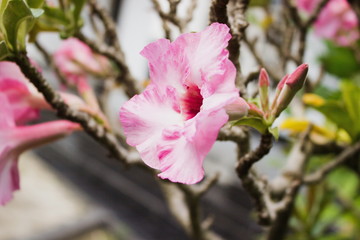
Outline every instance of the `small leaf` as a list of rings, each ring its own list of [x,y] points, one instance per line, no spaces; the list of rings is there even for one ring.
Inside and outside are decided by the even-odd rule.
[[[39,8],[43,6],[44,2],[44,0],[27,0],[27,3],[30,8]]]
[[[275,128],[268,128],[268,131],[273,135],[276,140],[278,140],[279,136],[279,128],[277,127],[273,127]]]
[[[44,10],[42,9],[38,9],[32,8],[29,10],[31,10],[33,17],[37,18],[41,16],[44,12]]]
[[[0,44],[0,61],[4,60],[4,59],[10,55],[10,53],[6,45],[5,41],[1,41]]]
[[[6,38],[10,47],[11,47],[13,51],[24,50],[25,48],[25,37],[28,30],[31,26],[34,19],[32,12],[25,2],[21,0],[10,0],[5,8],[3,13],[2,20],[3,26],[5,30]]]
[[[86,1],[87,0],[73,0],[72,3],[73,3],[75,7],[73,13],[74,19],[74,21],[75,23],[77,27],[78,23],[82,9]]]
[[[267,131],[268,127],[269,126],[265,123],[264,123],[263,119],[256,117],[245,117],[238,120],[234,121],[232,125],[234,126],[237,125],[242,125],[249,126],[256,129],[258,131],[263,134]]]
[[[359,99],[360,87],[356,86],[356,85],[349,81],[343,81],[341,85],[342,95],[347,112],[352,121],[352,126],[354,134],[353,134],[355,138],[359,137],[360,133],[360,125],[359,121],[360,117],[360,101]]]

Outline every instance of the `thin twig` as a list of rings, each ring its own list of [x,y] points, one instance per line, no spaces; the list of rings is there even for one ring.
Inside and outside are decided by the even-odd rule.
[[[96,0],[89,0],[88,2],[91,8],[91,10],[94,14],[98,16],[101,21],[103,22],[105,29],[105,37],[106,35],[108,42],[109,40],[109,45],[110,45],[114,46],[118,53],[122,54],[123,55],[119,42],[118,35],[117,37],[116,25],[111,16],[107,11],[98,4]]]
[[[59,69],[55,65],[52,57],[40,43],[36,40],[34,43],[36,47],[40,52],[44,58],[47,64],[54,70],[56,75],[62,84],[63,84],[68,87],[70,87],[69,83],[62,74]]]
[[[271,68],[263,61],[263,59],[258,53],[256,49],[256,46],[257,38],[250,40],[248,38],[245,33],[243,40],[245,42],[253,56],[258,64],[262,67],[266,69],[269,75],[274,81],[278,82],[281,78],[282,77]]]
[[[312,173],[311,173],[303,178],[303,182],[306,184],[315,184],[319,182],[325,178],[328,173],[329,173],[335,168],[343,163],[350,158],[356,154],[360,152],[360,142],[357,143],[343,150],[334,160],[329,162],[323,166],[321,167],[316,171]]]
[[[125,91],[128,97],[132,97],[134,95],[139,93],[138,87],[137,86],[136,81],[133,76],[132,76],[128,67],[125,61],[124,55],[120,53],[113,47],[105,45],[99,45],[89,39],[81,33],[76,33],[76,37],[80,40],[87,44],[93,51],[99,54],[103,55],[107,57],[114,62],[119,69],[120,71],[118,79],[117,77],[117,82],[123,85],[125,89]]]

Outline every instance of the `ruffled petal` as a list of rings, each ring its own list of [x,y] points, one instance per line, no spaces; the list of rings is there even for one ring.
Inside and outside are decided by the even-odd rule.
[[[127,143],[132,146],[136,146],[141,156],[145,163],[154,168],[159,168],[159,163],[156,152],[156,145],[161,137],[163,129],[169,126],[182,124],[182,118],[179,112],[179,107],[176,101],[176,97],[175,92],[170,89],[169,88],[165,95],[161,95],[156,87],[150,84],[142,94],[136,95],[123,105],[120,111],[120,121],[127,139]]]
[[[151,43],[144,48],[141,52],[142,55],[148,59],[149,65],[151,82],[158,87],[160,92],[164,93],[169,85],[177,89],[177,91],[182,92],[185,90],[183,84],[189,73],[189,65],[186,59],[182,48],[179,46],[171,44],[169,40],[165,39],[161,39],[157,41],[152,43]]]
[[[204,171],[202,165],[204,159],[206,155],[210,150],[216,139],[220,129],[228,119],[228,117],[224,110],[209,112],[201,112],[195,117],[187,121],[185,128],[181,130],[177,129],[171,130],[167,129],[164,133],[158,146],[158,156],[160,160],[160,170],[162,171],[159,175],[160,177],[174,182],[178,182],[186,184],[193,184],[199,182],[204,177]]]
[[[11,108],[14,114],[15,121],[18,125],[22,125],[29,121],[37,119],[39,116],[39,110],[35,108],[31,107],[27,101],[31,94],[27,86],[24,82],[9,78],[0,78],[0,93],[5,95],[10,103],[11,104]]]
[[[239,96],[239,92],[235,85],[236,70],[234,66],[231,61],[227,60],[224,65],[225,71],[224,75],[217,75],[213,77],[212,81],[205,81],[201,89],[201,94],[204,98],[201,110],[206,110],[215,111],[226,106],[226,105],[231,104],[241,98]]]
[[[203,31],[198,33],[192,33],[184,34],[175,40],[173,44],[179,46],[185,53],[190,65],[190,77],[188,80],[200,87],[203,79],[208,80],[217,74],[221,74],[226,70],[223,68],[224,60],[228,58],[228,52],[226,48],[231,37],[229,33],[229,28],[225,24],[213,23]]]
[[[18,160],[17,157],[13,157],[9,156],[9,149],[5,148],[0,153],[0,205],[4,205],[8,202],[13,198],[13,192],[17,190],[19,190],[20,186],[19,181],[20,183],[19,176],[18,168],[17,164]]]

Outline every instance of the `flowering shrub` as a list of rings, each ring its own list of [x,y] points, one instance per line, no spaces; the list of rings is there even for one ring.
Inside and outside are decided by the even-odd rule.
[[[23,152],[67,136],[78,130],[83,130],[106,149],[111,157],[126,166],[141,167],[156,179],[172,214],[191,239],[222,239],[212,230],[210,221],[201,215],[202,197],[223,176],[204,172],[203,162],[216,140],[233,142],[236,159],[226,159],[228,154],[220,152],[221,158],[215,160],[216,168],[240,179],[242,187],[254,202],[254,210],[268,240],[301,239],[328,239],[330,231],[333,239],[355,239],[359,234],[359,210],[360,103],[359,99],[360,53],[359,37],[360,2],[339,0],[253,1],[243,0],[211,1],[209,16],[210,24],[201,31],[191,32],[196,1],[151,1],[161,20],[165,37],[148,44],[140,54],[147,59],[149,76],[142,79],[135,78],[125,56],[114,19],[98,4],[107,2],[92,0],[45,1],[41,0],[1,0],[0,5],[0,204],[5,206],[13,197],[13,192],[20,188],[19,157]],[[44,47],[38,37],[45,32],[58,35],[62,40],[60,47],[47,52],[52,43]],[[37,65],[27,51],[29,45],[35,45],[46,61],[47,67]],[[269,153],[272,160],[282,156],[275,169],[262,159]],[[43,121],[39,111],[53,111],[54,121]],[[64,87],[59,92],[47,76],[55,76]],[[313,41],[307,36],[312,28],[321,41]],[[133,28],[137,38],[142,37],[143,31]],[[314,47],[327,50],[318,56]],[[146,71],[136,61],[137,71]],[[234,164],[233,171],[223,166]],[[83,25],[91,25],[84,34]],[[126,20],[124,15],[123,24],[134,24]],[[141,14],[139,6],[133,14]],[[239,233],[236,238],[247,238]],[[90,21],[81,18],[90,15]],[[54,75],[48,75],[46,71],[53,71]],[[148,82],[146,87],[139,82]],[[239,185],[236,180],[230,185]]]

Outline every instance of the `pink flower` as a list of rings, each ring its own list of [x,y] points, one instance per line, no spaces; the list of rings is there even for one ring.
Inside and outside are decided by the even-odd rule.
[[[296,4],[298,8],[305,11],[309,13],[311,13],[315,10],[316,6],[320,3],[321,0],[296,0]]]
[[[350,4],[345,0],[330,0],[325,6],[320,13],[314,25],[316,35],[323,38],[332,40],[336,43],[341,46],[348,46],[354,43],[360,38],[360,34],[358,28],[358,20],[355,13],[351,8]],[[314,8],[316,7],[320,0],[311,1],[307,0],[297,0],[297,6],[302,9],[309,13],[313,12]]]
[[[26,150],[30,149],[65,136],[69,134],[75,130],[79,129],[79,125],[68,121],[62,120],[39,124],[32,126],[23,126],[17,127],[15,124],[14,112],[10,103],[5,95],[0,93],[0,174],[0,205],[3,205],[12,199],[12,194],[14,191],[19,189],[20,185],[18,167],[18,158],[20,154]]]
[[[143,49],[141,54],[148,59],[149,63],[151,82],[142,94],[136,95],[123,105],[120,111],[120,119],[129,145],[136,147],[145,163],[151,167],[160,170],[160,177],[175,182],[190,184],[198,182],[203,178],[204,173],[202,165],[204,159],[214,143],[220,129],[227,121],[229,117],[226,112],[225,107],[231,105],[238,104],[238,112],[246,114],[248,106],[243,99],[239,97],[239,92],[236,88],[234,83],[236,72],[234,65],[228,59],[228,51],[225,49],[231,36],[228,27],[223,24],[214,23],[202,32],[183,34],[172,43],[168,40],[162,39],[150,44]],[[230,108],[234,112],[234,105]]]
[[[59,69],[62,72],[69,82],[69,83],[74,85],[81,84],[86,80],[86,76],[88,72],[92,73],[96,75],[101,75],[105,73],[109,68],[109,64],[106,58],[99,55],[93,53],[91,49],[87,45],[75,38],[69,38],[63,42],[59,49],[54,53],[54,60],[56,65]]]

